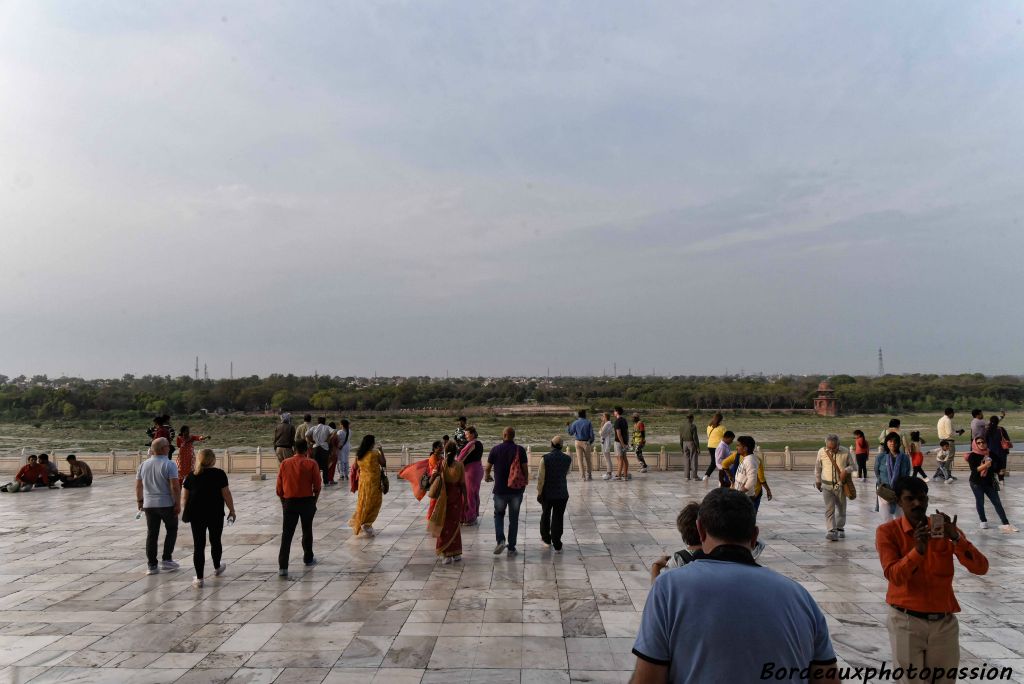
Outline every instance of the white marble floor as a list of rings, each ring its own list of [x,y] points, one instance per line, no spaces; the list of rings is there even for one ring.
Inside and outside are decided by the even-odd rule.
[[[224,534],[227,574],[192,589],[191,536],[183,525],[175,558],[183,563],[180,571],[145,577],[144,522],[135,520],[133,477],[102,477],[88,490],[45,490],[0,497],[0,681],[44,683],[57,682],[207,683],[214,682],[386,683],[625,682],[634,663],[630,651],[648,588],[650,561],[682,546],[673,523],[680,507],[708,491],[704,484],[687,482],[681,473],[649,473],[628,483],[572,481],[563,556],[541,547],[537,530],[539,507],[529,492],[523,503],[518,557],[495,556],[490,502],[479,528],[464,528],[465,562],[450,567],[438,564],[423,522],[426,501],[416,502],[404,482],[393,483],[377,526],[381,533],[374,539],[354,538],[346,525],[355,498],[344,487],[332,488],[323,495],[315,526],[317,566],[304,570],[296,538],[289,580],[276,577],[281,512],[271,482],[232,479],[240,520]],[[826,542],[821,502],[810,473],[769,473],[777,498],[762,505],[759,524],[768,547],[761,562],[804,583],[828,614],[833,640],[844,663],[869,665],[889,657],[883,597],[886,587],[872,542],[877,519],[868,496],[851,503],[845,542]],[[994,530],[978,531],[971,492],[962,480],[952,486],[932,485],[934,504],[960,516],[961,525],[991,560],[990,575],[976,578],[958,569],[955,586],[962,607],[961,634],[964,662],[1014,667],[1016,681],[1024,681],[1024,567],[1024,535],[1005,536]],[[1003,495],[1012,520],[1024,521],[1016,477]]]

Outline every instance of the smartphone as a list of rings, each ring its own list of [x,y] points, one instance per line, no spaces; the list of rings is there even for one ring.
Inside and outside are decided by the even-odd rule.
[[[934,539],[940,539],[944,537],[945,518],[940,514],[935,513],[930,516],[930,537]]]

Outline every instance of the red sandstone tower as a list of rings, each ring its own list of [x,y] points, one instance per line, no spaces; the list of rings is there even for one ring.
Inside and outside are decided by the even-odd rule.
[[[822,416],[831,416],[833,417],[837,415],[837,402],[835,396],[834,391],[828,381],[824,380],[818,385],[818,395],[814,400],[814,409],[817,415]]]

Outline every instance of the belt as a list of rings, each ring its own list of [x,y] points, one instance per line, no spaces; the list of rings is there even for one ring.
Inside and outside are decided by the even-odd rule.
[[[913,617],[930,621],[936,621],[944,619],[952,613],[928,613],[910,610],[898,606],[892,605],[891,607],[898,611]]]

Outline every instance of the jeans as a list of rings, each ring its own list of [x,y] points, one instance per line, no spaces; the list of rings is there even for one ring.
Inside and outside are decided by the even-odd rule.
[[[506,507],[509,509],[508,549],[515,549],[517,539],[519,512],[523,497],[523,492],[503,494],[494,493],[493,497],[494,503],[494,516],[496,536],[496,542],[501,543],[506,541],[504,530],[504,522]]]
[[[681,445],[685,461],[686,475],[687,480],[691,479],[692,472],[692,479],[699,479],[699,448],[692,442],[684,442]]]
[[[984,507],[984,498],[987,496],[994,508],[996,513],[1002,524],[1010,524],[1004,510],[997,490],[991,482],[986,485],[973,482],[970,485],[975,497],[976,507],[981,522],[987,522],[987,519]]]
[[[313,535],[312,531],[313,521],[316,511],[316,501],[314,497],[306,497],[293,499],[282,499],[283,522],[281,548],[279,554],[279,568],[287,571],[291,545],[297,524],[301,519],[303,559],[306,564],[314,559],[313,548]]]
[[[608,473],[613,473],[616,469],[613,462],[614,448],[614,440],[610,439],[605,439],[602,444],[602,449],[607,461]]]
[[[867,452],[860,454],[856,454],[855,457],[857,465],[857,477],[863,478],[867,478],[868,474],[867,466],[868,456]]]
[[[558,499],[554,500],[542,499],[541,503],[542,509],[540,524],[540,535],[543,542],[551,544],[557,551],[562,548],[561,538],[563,530],[563,519],[568,499]]]
[[[939,461],[936,472],[934,476],[937,479],[949,480],[953,478],[950,467],[950,463],[943,462]]]
[[[328,482],[328,476],[327,474],[329,458],[329,450],[321,447],[314,447],[314,458],[319,468],[324,485]]]
[[[643,468],[648,466],[643,456],[643,451],[644,447],[640,446],[635,446],[635,454],[637,459]]]
[[[197,578],[203,579],[205,564],[205,550],[207,531],[209,531],[210,548],[214,569],[220,566],[222,551],[221,537],[225,520],[221,515],[208,520],[198,520],[194,519],[190,521],[194,547],[193,561]]]
[[[165,525],[166,531],[163,549],[162,560],[171,561],[178,531],[178,519],[173,507],[161,507],[144,509],[147,525],[146,553],[149,566],[154,568],[157,564],[157,545],[161,522]]]
[[[755,516],[758,511],[764,493],[756,495],[758,496],[751,498],[754,505],[755,511]]]

